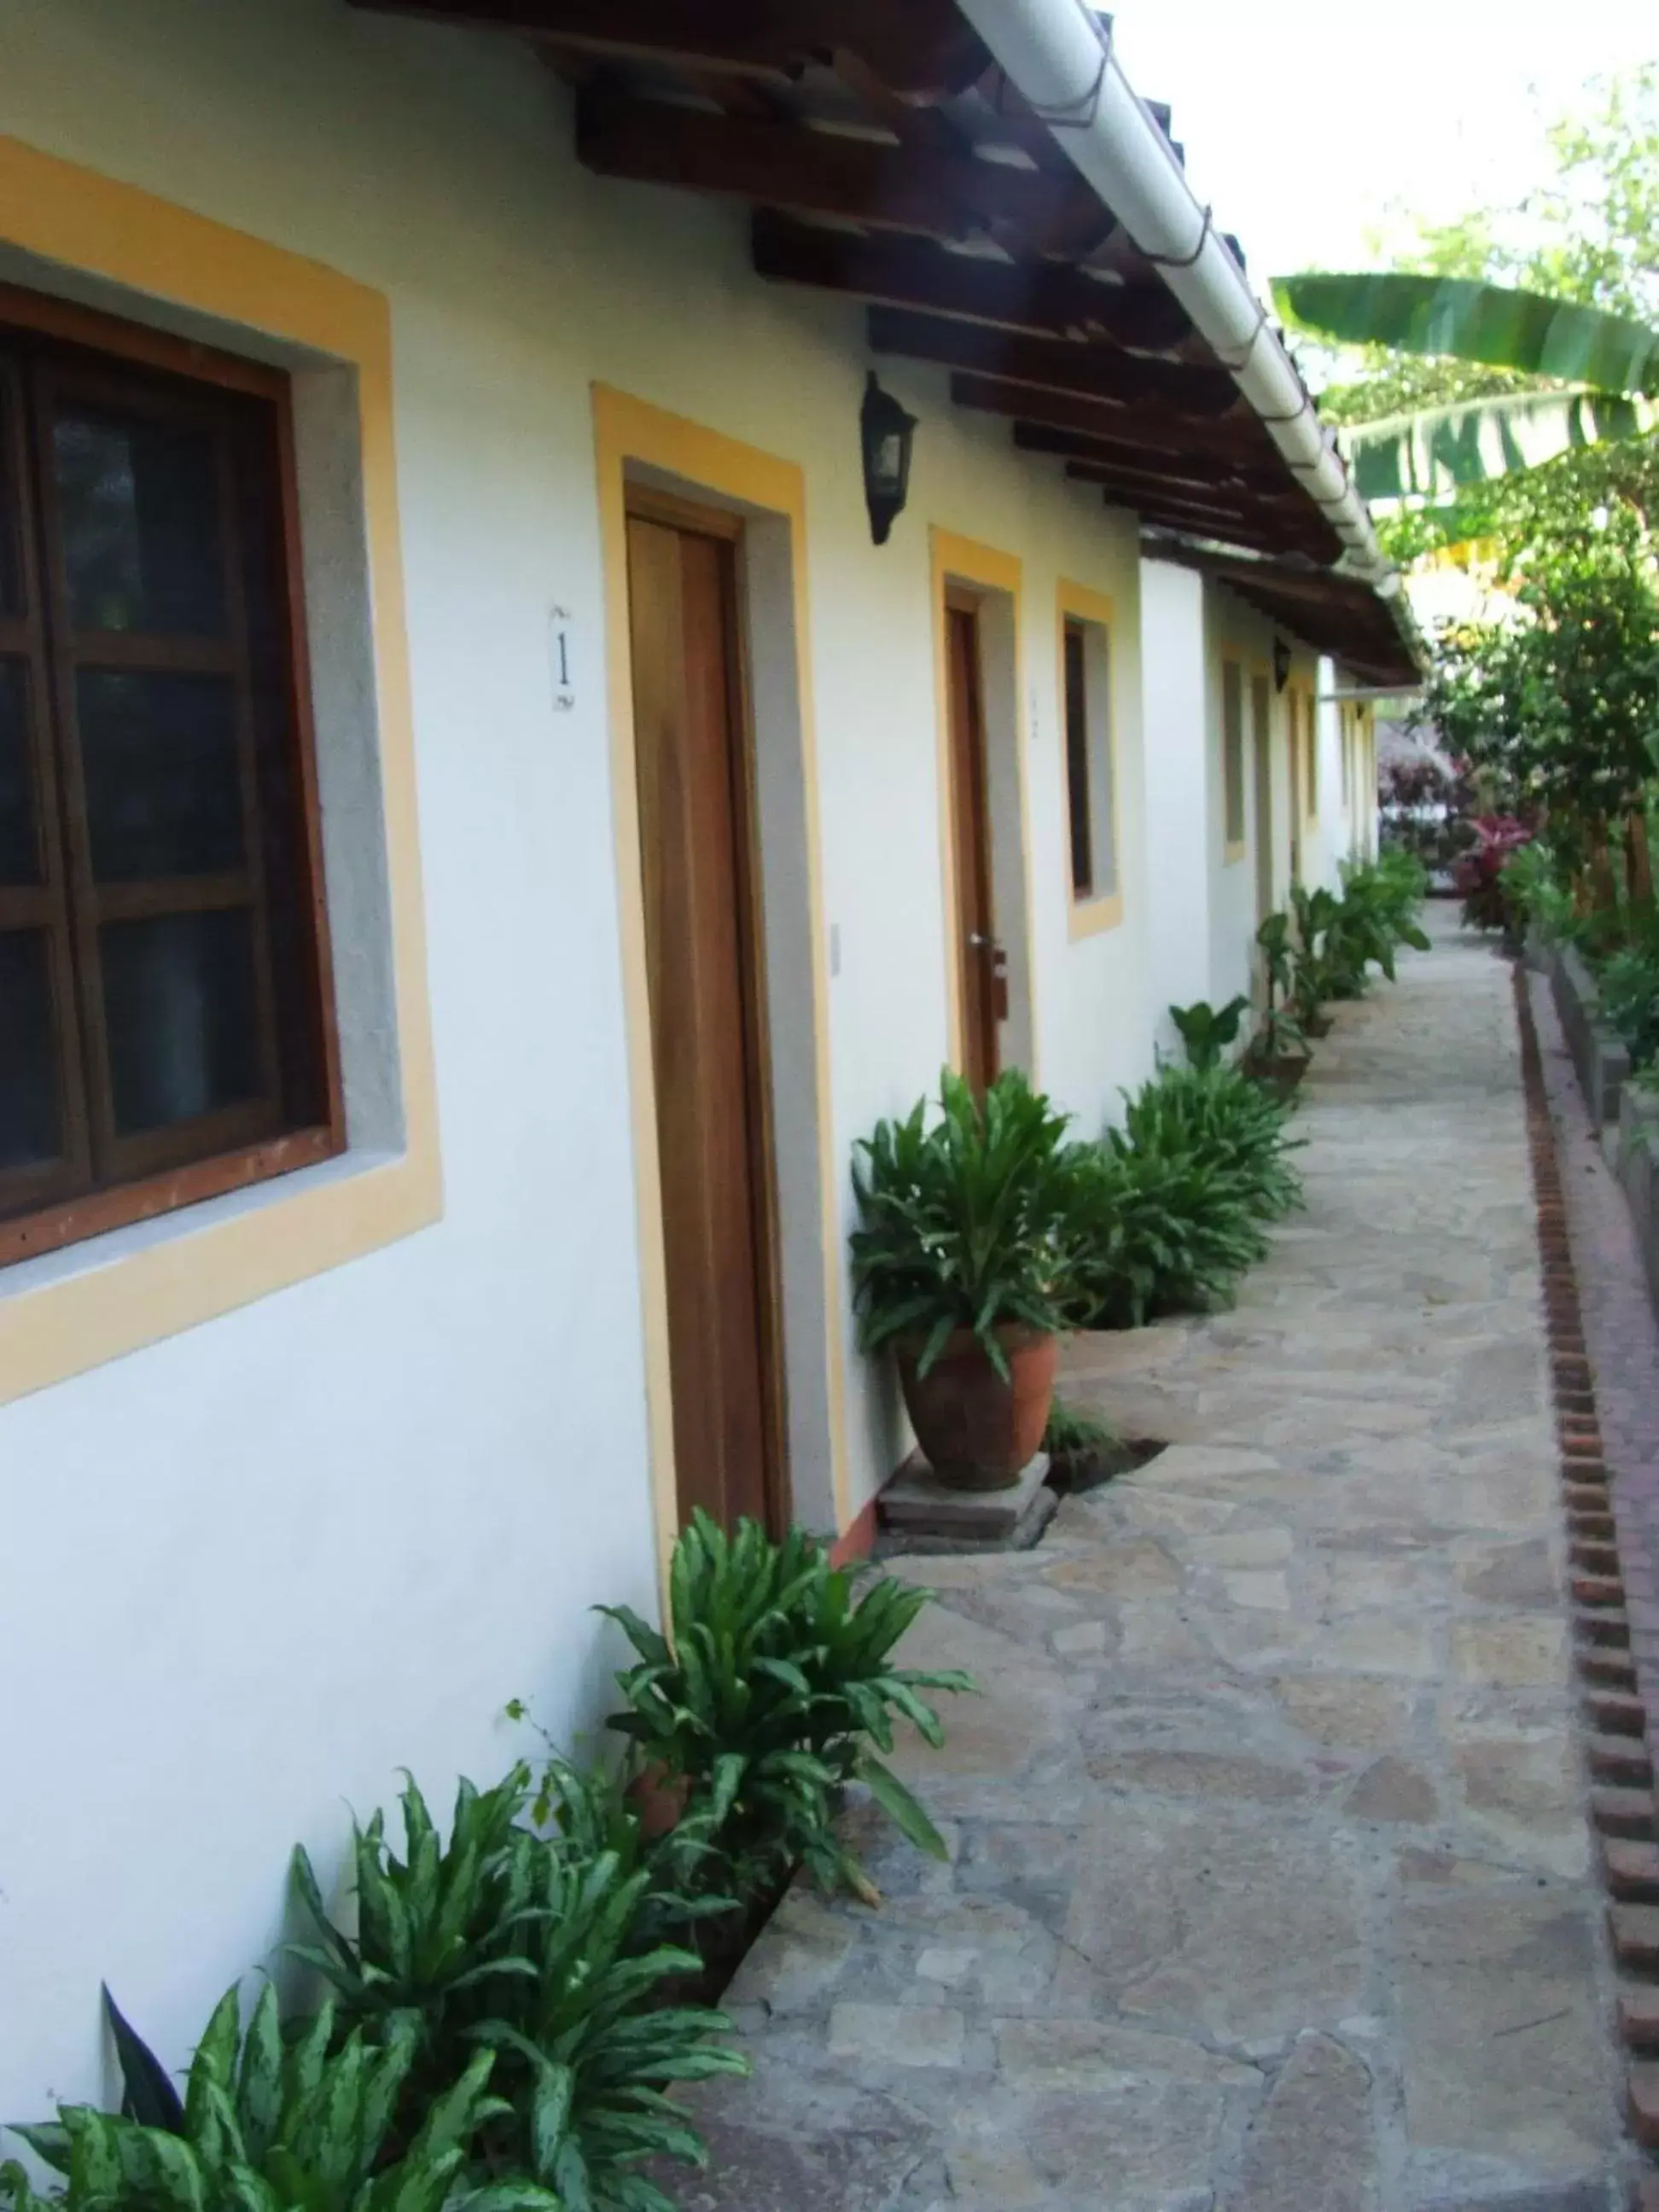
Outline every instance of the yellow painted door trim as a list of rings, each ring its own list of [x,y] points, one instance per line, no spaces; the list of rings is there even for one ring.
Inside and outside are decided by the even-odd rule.
[[[805,803],[816,1095],[819,1125],[819,1202],[826,1322],[825,1358],[833,1486],[839,1533],[851,1522],[845,1395],[841,1220],[830,1080],[827,938],[823,915],[819,791],[811,666],[804,474],[799,466],[597,382],[592,404],[603,559],[613,817],[632,1121],[651,1475],[659,1562],[665,1571],[678,1530],[665,1260],[642,878],[629,611],[626,485],[630,463],[672,475],[692,496],[700,490],[784,520],[788,526]]]

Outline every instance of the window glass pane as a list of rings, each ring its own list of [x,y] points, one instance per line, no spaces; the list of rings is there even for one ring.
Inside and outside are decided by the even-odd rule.
[[[61,1152],[53,1054],[52,999],[49,963],[49,939],[44,932],[0,933],[0,1171],[58,1158]]]
[[[93,871],[98,881],[108,883],[232,872],[244,866],[245,845],[234,687],[229,678],[193,674],[84,671],[76,678],[76,702]]]
[[[70,617],[77,628],[211,637],[224,635],[226,611],[215,441],[209,428],[131,413],[68,408],[53,422],[53,447]]]
[[[1082,896],[1093,890],[1094,866],[1091,793],[1089,723],[1085,635],[1079,628],[1068,625],[1065,633],[1066,735],[1072,881],[1074,894]]]
[[[30,757],[27,679],[26,665],[17,661],[0,659],[0,885],[30,884],[40,881],[40,857]]]
[[[259,1091],[252,927],[246,908],[170,915],[102,927],[100,934],[106,1024],[117,1129],[122,1136],[179,1122],[257,1097]]]

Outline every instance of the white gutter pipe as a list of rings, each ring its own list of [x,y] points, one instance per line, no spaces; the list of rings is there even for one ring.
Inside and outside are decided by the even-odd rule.
[[[1008,77],[1140,251],[1156,264],[1194,326],[1231,371],[1239,390],[1346,548],[1342,567],[1389,598],[1401,590],[1400,579],[1383,555],[1331,434],[1319,422],[1310,395],[1234,254],[1192,191],[1167,139],[1129,84],[1115,55],[1108,27],[1080,0],[957,0],[958,6]]]

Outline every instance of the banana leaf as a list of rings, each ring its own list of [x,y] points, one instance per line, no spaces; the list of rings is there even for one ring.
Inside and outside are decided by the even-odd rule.
[[[1575,392],[1519,393],[1416,410],[1337,429],[1338,443],[1353,468],[1358,490],[1366,500],[1395,500],[1416,495],[1438,501],[1461,489],[1542,465],[1575,448],[1646,434],[1659,427],[1659,406],[1644,398],[1582,390]]]
[[[1532,293],[1469,280],[1399,272],[1336,274],[1307,273],[1273,281],[1274,303],[1285,321],[1328,339],[1489,365],[1587,386],[1599,392],[1659,395],[1659,331],[1633,319]]]

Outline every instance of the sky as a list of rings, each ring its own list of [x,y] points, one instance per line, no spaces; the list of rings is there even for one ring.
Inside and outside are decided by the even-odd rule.
[[[1586,76],[1659,58],[1659,0],[1115,0],[1117,51],[1130,83],[1143,97],[1171,104],[1173,137],[1186,145],[1188,177],[1200,201],[1213,202],[1218,227],[1238,235],[1256,283],[1304,267],[1370,267],[1364,239],[1395,202],[1443,221],[1478,205],[1517,200],[1541,173],[1539,113],[1570,105]]]

